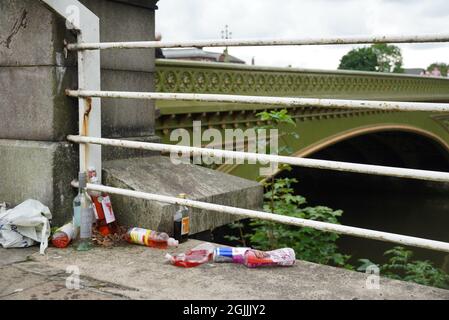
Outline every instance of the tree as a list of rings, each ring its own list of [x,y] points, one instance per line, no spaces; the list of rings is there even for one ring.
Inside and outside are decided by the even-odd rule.
[[[373,51],[371,47],[365,47],[361,48],[350,50],[346,55],[344,55],[341,60],[338,69],[350,70],[371,71],[377,71],[376,68],[378,64],[376,53]]]
[[[441,72],[441,75],[446,76],[447,74],[448,68],[449,70],[449,65],[445,63],[437,62],[431,64],[427,67],[427,71],[431,72],[433,71],[435,67]]]
[[[364,47],[352,50],[342,57],[340,62],[339,69],[368,71],[387,72],[392,72],[399,73],[403,72],[402,67],[402,56],[400,48],[394,45],[382,44],[375,44],[369,47]]]
[[[401,51],[399,47],[393,45],[383,44],[375,44],[371,46],[371,47],[376,55],[378,64],[377,71],[383,72],[403,73],[402,64],[403,61]]]

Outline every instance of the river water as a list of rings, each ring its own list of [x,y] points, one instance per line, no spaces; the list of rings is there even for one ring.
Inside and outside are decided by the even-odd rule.
[[[384,177],[376,177],[360,174],[350,174],[310,169],[300,169],[294,171],[299,181],[295,188],[296,193],[306,197],[310,206],[323,205],[336,209],[340,209],[344,212],[340,220],[342,224],[347,225],[449,242],[449,185]],[[348,236],[342,236],[338,242],[341,251],[352,256],[351,262],[357,265],[357,259],[367,258],[376,263],[381,263],[385,262],[384,252],[396,244]],[[433,261],[437,265],[449,272],[449,255],[425,249],[410,248],[414,253],[414,258]]]
[[[342,224],[449,242],[449,184],[361,174],[302,168],[296,167],[290,172],[282,175],[298,178],[299,182],[296,186],[296,193],[305,196],[311,205],[323,205],[344,211],[341,221]],[[345,140],[309,156],[312,158],[370,164],[449,172],[449,153],[438,144],[426,137],[404,132],[382,132]],[[385,261],[383,252],[393,247],[395,244],[346,236],[342,236],[338,244],[342,251],[352,256],[352,262],[362,258],[368,258],[374,262],[381,263]],[[413,248],[416,259],[429,259],[449,272],[449,255],[433,251]]]

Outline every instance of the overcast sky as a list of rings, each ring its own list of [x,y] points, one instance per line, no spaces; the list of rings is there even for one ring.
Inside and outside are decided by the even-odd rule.
[[[449,0],[159,0],[158,5],[159,9],[156,13],[156,30],[161,32],[164,40],[221,39],[221,31],[227,23],[233,38],[274,38],[323,37],[361,35],[400,34],[406,35],[435,33],[433,34],[449,33]],[[337,68],[341,57],[355,45],[342,46],[265,47],[252,47],[230,48],[229,52],[249,63],[254,55],[257,65],[305,67],[306,68],[333,69]],[[404,61],[404,67],[426,67],[431,63],[436,61],[449,63],[449,44],[407,44],[401,45]],[[206,50],[219,51],[223,49],[213,48]]]

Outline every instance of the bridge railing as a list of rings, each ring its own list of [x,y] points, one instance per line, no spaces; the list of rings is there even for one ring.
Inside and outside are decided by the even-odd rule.
[[[79,136],[67,136],[68,140],[81,145],[80,160],[80,171],[84,171],[89,163],[100,163],[96,167],[101,174],[101,152],[93,152],[92,145],[99,146],[105,145],[128,148],[134,148],[170,152],[186,151],[190,153],[227,158],[265,161],[317,168],[444,182],[449,182],[449,173],[371,165],[251,153],[212,149],[101,138],[101,123],[99,98],[153,99],[206,101],[275,104],[284,106],[299,105],[321,107],[358,108],[409,111],[433,111],[444,112],[449,111],[449,104],[348,100],[249,96],[209,94],[120,92],[104,91],[99,90],[99,58],[97,54],[91,54],[91,50],[150,48],[246,46],[309,45],[374,43],[406,43],[449,42],[449,35],[361,37],[322,39],[305,39],[283,40],[277,39],[188,41],[184,42],[162,42],[158,41],[102,43],[98,42],[87,42],[87,39],[94,39],[98,34],[98,21],[91,19],[89,23],[95,25],[79,25],[78,43],[66,45],[67,50],[78,51],[80,90],[66,90],[68,96],[79,98],[80,118]],[[270,213],[172,197],[88,183],[87,189],[143,199],[183,205],[229,214],[267,220],[292,225],[312,228],[324,231],[337,233],[442,251],[449,252],[449,243],[348,226],[291,217]],[[60,11],[61,6],[73,4],[77,0],[41,0]],[[91,35],[83,38],[84,33]]]
[[[272,67],[240,64],[168,59],[156,59],[155,86],[155,91],[162,92],[207,93],[264,96],[294,97],[299,96],[303,97],[331,99],[352,99],[427,102],[449,102],[449,78],[441,77],[411,75],[402,73],[391,73],[348,70],[331,70],[307,69],[292,67]],[[170,103],[158,101],[157,105],[163,113],[182,112],[182,106],[188,106],[189,112],[193,107],[194,112],[201,112],[209,110],[210,103]],[[238,107],[249,109],[251,105]],[[224,108],[229,105],[221,104]]]

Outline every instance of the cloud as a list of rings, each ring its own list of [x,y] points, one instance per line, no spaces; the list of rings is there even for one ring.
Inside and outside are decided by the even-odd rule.
[[[159,9],[156,14],[156,29],[162,33],[165,40],[215,39],[221,37],[221,31],[227,23],[235,38],[281,38],[328,37],[358,35],[400,34],[438,34],[447,33],[449,22],[449,0],[430,0],[426,1],[416,0],[341,0],[229,0],[224,1],[212,0],[162,0],[158,3]],[[249,63],[254,55],[257,64],[277,66],[292,66],[309,68],[334,69],[338,66],[341,56],[355,46],[305,46],[303,47],[252,47],[230,48],[230,53],[243,59]],[[415,44],[413,45],[400,45],[403,51],[405,67],[425,67],[433,61],[449,61],[449,44]],[[210,51],[219,51],[223,48],[215,48]]]

